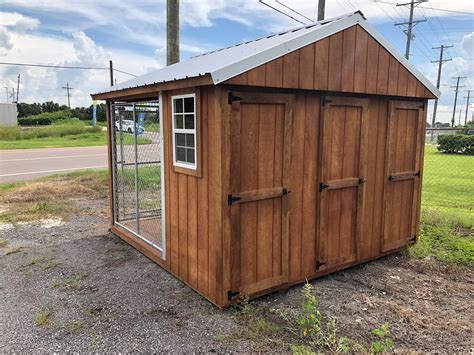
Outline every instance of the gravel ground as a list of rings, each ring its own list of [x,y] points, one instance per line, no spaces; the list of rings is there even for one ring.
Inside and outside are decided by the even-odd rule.
[[[0,247],[0,352],[81,352],[104,351],[126,352],[181,351],[217,352],[232,351],[286,351],[293,341],[288,334],[271,330],[249,331],[249,319],[237,308],[219,310],[175,278],[116,237],[109,233],[106,212],[106,200],[83,201],[77,200],[79,209],[87,212],[77,214],[65,223],[46,227],[40,224],[22,225],[0,232],[0,237],[9,243]],[[367,345],[370,340],[370,331],[388,321],[395,343],[395,351],[469,352],[472,347],[474,296],[472,270],[449,268],[434,261],[412,261],[399,253],[385,258],[313,281],[318,293],[321,313],[337,317],[338,333]],[[288,290],[272,294],[250,302],[255,311],[274,320],[275,316],[270,308],[285,311],[298,310],[301,302],[301,286],[296,286]],[[277,320],[274,327],[282,327]]]

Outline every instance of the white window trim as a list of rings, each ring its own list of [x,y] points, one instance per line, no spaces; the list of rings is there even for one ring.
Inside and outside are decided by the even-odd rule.
[[[172,135],[173,157],[173,165],[179,167],[187,169],[196,170],[198,165],[197,158],[197,143],[196,114],[196,93],[191,93],[193,94],[177,95],[171,96],[172,116],[171,114],[172,126]],[[179,129],[175,127],[175,109],[174,100],[182,98],[188,98],[193,97],[194,108],[192,113],[188,112],[184,112],[184,106],[183,109],[183,118],[185,114],[193,114],[194,118],[194,129]],[[176,152],[175,133],[194,134],[194,164],[177,161]],[[183,119],[183,125],[184,123],[184,117]],[[176,114],[181,114],[180,112]]]

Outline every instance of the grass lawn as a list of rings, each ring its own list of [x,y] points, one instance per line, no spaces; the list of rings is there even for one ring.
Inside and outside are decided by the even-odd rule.
[[[0,140],[0,150],[5,149],[20,149],[43,148],[71,147],[92,146],[99,146],[107,144],[107,132],[101,131],[102,132],[84,133],[59,137],[51,137],[35,138],[16,140]],[[125,134],[124,138],[125,144],[133,144],[133,135]],[[151,143],[151,140],[142,137],[138,137],[138,144],[147,144]]]
[[[425,152],[424,174],[423,181],[422,203],[423,209],[429,213],[435,213],[441,216],[446,216],[446,219],[456,219],[467,225],[474,226],[474,156],[453,154],[446,154],[438,152],[435,146],[427,145]]]

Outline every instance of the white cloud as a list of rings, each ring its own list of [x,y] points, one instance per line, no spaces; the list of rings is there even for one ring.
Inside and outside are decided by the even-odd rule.
[[[10,49],[12,49],[13,45],[13,40],[12,42],[11,36],[8,30],[4,26],[0,26],[0,56],[3,56],[7,54]]]

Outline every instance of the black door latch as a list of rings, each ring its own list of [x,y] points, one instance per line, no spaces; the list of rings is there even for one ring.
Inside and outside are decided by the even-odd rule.
[[[320,183],[319,187],[319,191],[321,192],[325,189],[329,187],[329,185],[322,183]]]
[[[235,202],[241,200],[241,197],[231,195],[230,193],[228,196],[228,205],[230,206]]]

